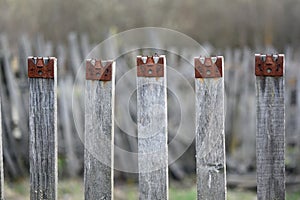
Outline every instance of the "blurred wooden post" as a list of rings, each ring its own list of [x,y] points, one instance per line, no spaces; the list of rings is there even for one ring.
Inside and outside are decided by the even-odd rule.
[[[196,118],[196,160],[197,182],[197,199],[206,200],[210,199],[213,200],[217,199],[219,200],[226,199],[226,175],[225,152],[225,138],[224,125],[225,121],[224,112],[224,76],[223,56],[207,58],[204,57],[195,58],[195,78],[196,104],[195,108]]]
[[[284,94],[284,72],[285,68],[284,63],[284,55],[263,55],[257,54],[255,57],[256,92],[257,115],[256,134],[257,176],[257,198],[260,200],[278,199],[283,200],[285,199],[285,117]]]
[[[114,103],[115,81],[115,62],[108,61],[102,62],[99,60],[87,60],[86,65],[86,77],[85,100],[85,140],[84,165],[85,199],[89,200],[108,199],[113,199],[113,160],[114,156],[113,152],[114,136]]]
[[[1,101],[1,96],[0,99],[0,200],[3,200],[4,198],[4,179],[3,166],[4,168],[3,163],[3,157],[2,140],[2,118]]]
[[[30,200],[51,199],[57,199],[57,72],[57,59],[53,57],[42,58],[38,57],[28,57],[28,64],[29,90],[30,93],[29,106],[29,124],[30,134],[29,143],[30,171]]]
[[[168,199],[168,160],[167,137],[167,97],[166,74],[166,63],[165,56],[158,56],[156,55],[152,57],[145,57],[137,56],[137,113],[138,135],[138,157],[139,179],[139,199],[149,199],[153,200],[160,199]]]
[[[10,134],[18,137],[21,142],[20,145],[15,147],[16,151],[16,159],[18,160],[23,157],[19,155],[25,154],[25,158],[28,156],[23,152],[28,150],[28,124],[21,121],[27,117],[26,110],[23,106],[27,103],[22,101],[22,96],[20,92],[20,88],[19,86],[13,70],[13,66],[11,64],[10,59],[11,53],[7,37],[4,35],[0,35],[0,45],[2,49],[3,57],[3,68],[6,82],[5,84],[7,88],[7,92],[11,107],[11,120],[9,123],[13,124]],[[23,171],[22,167],[19,167],[19,173],[23,175]],[[20,160],[18,164],[21,164]]]
[[[72,89],[72,84],[68,83],[70,78],[68,77],[64,77],[64,79],[60,79],[58,87],[60,88],[60,94],[59,99],[60,109],[58,113],[60,117],[60,121],[63,126],[62,127],[62,133],[64,140],[64,146],[66,158],[66,165],[67,169],[66,174],[70,177],[76,177],[79,173],[81,166],[78,159],[75,151],[76,145],[74,142],[74,132],[72,131],[71,120],[72,113],[70,112],[71,108],[70,102],[71,98],[68,98],[68,92],[73,90]]]

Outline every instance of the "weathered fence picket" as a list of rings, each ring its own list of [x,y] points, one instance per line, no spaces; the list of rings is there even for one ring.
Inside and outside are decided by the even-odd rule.
[[[75,152],[74,137],[75,139],[74,134],[72,130],[71,122],[71,117],[72,113],[70,113],[68,108],[69,104],[68,94],[71,89],[72,91],[72,89],[69,85],[69,77],[65,77],[65,80],[60,79],[59,84],[60,88],[64,90],[62,91],[61,91],[58,99],[60,104],[60,109],[58,113],[59,113],[61,117],[60,121],[64,124],[63,125],[62,131],[65,143],[64,142],[64,147],[66,154],[66,164],[68,167],[67,175],[70,177],[74,177],[79,174],[78,173],[80,170],[80,163]]]
[[[57,60],[53,57],[41,58],[43,57],[28,57],[28,64],[29,90],[30,95],[29,104],[29,125],[30,135],[29,144],[30,172],[30,200],[50,199],[57,200],[57,122]]]
[[[86,77],[85,100],[85,135],[84,166],[85,199],[90,200],[107,199],[112,199],[113,195],[113,155],[114,133],[114,103],[115,81],[115,62],[107,61],[106,62],[98,60],[87,60],[86,67]]]
[[[166,61],[165,56],[158,56],[156,55],[152,57],[144,56],[137,56],[137,114],[138,136],[138,158],[139,180],[139,199],[149,199],[153,200],[158,199],[168,199],[168,160],[167,137],[167,99],[166,76]]]
[[[226,199],[226,175],[225,152],[225,137],[224,126],[225,122],[224,111],[224,80],[223,76],[224,72],[223,62],[223,57],[218,57],[204,58],[206,57],[195,58],[195,88],[196,104],[195,108],[196,118],[196,159],[197,181],[197,199],[206,200],[210,199],[214,200],[217,199],[219,200]]]
[[[0,200],[3,200],[4,198],[4,181],[3,164],[3,157],[2,140],[2,120],[1,103],[1,96],[0,99]]]
[[[3,122],[2,127],[3,151],[4,161],[5,159],[4,165],[6,166],[7,172],[11,174],[9,175],[12,177],[17,177],[21,175],[20,163],[18,159],[17,160],[13,159],[16,158],[19,154],[16,148],[10,148],[8,147],[15,146],[16,146],[16,142],[12,134],[12,127],[11,119],[12,121],[11,111],[11,107],[9,95],[5,90],[5,85],[3,84],[6,80],[6,78],[4,75],[4,67],[1,67],[0,72],[0,92],[2,107],[2,113],[5,113],[5,115],[2,115],[2,120]],[[10,151],[7,150],[9,149]]]
[[[285,120],[284,91],[284,74],[285,69],[284,62],[284,55],[263,55],[257,54],[255,57],[256,92],[257,115],[256,128],[256,143],[257,165],[257,196],[258,200],[265,200],[276,199],[285,200]]]
[[[22,142],[20,145],[20,149],[16,148],[18,152],[18,153],[23,154],[24,150],[28,150],[28,126],[27,124],[22,122],[23,119],[26,119],[27,115],[25,114],[25,110],[23,104],[20,91],[16,79],[15,80],[13,69],[10,60],[10,56],[11,54],[8,43],[8,39],[4,36],[1,36],[1,44],[4,54],[3,59],[4,57],[4,73],[7,85],[9,97],[12,107],[11,106],[11,111],[12,115],[11,115],[14,126],[12,127],[12,131],[10,134],[22,140]]]

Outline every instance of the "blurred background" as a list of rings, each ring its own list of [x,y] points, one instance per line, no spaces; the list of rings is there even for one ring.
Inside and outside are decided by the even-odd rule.
[[[218,0],[202,1],[190,0],[145,0],[139,1],[121,0],[86,0],[0,0],[0,88],[2,104],[2,119],[5,177],[8,199],[23,199],[28,187],[29,166],[28,153],[28,101],[27,56],[54,56],[58,58],[58,116],[60,199],[75,199],[82,194],[83,152],[82,136],[84,128],[84,102],[82,90],[75,88],[72,94],[76,74],[80,66],[91,50],[104,40],[115,34],[131,29],[150,26],[168,28],[185,34],[200,43],[206,51],[185,46],[166,46],[165,50],[157,49],[137,49],[117,57],[116,86],[116,102],[115,145],[129,152],[137,152],[136,129],[136,89],[135,73],[127,73],[135,69],[135,56],[142,54],[151,55],[155,53],[166,54],[168,67],[168,108],[169,140],[178,137],[169,147],[169,158],[175,162],[170,163],[171,199],[176,199],[175,195],[183,195],[181,199],[195,199],[195,148],[193,139],[194,135],[194,98],[193,58],[204,53],[211,55],[223,55],[225,59],[226,123],[226,141],[228,184],[232,200],[240,190],[250,191],[249,199],[253,199],[256,185],[255,140],[255,96],[254,53],[286,53],[286,164],[287,186],[291,194],[299,193],[300,181],[300,75],[299,71],[300,55],[300,0]],[[138,175],[115,169],[116,199],[135,199],[134,191],[131,198],[126,196],[136,189]],[[137,167],[136,159],[128,160],[116,151],[115,162],[118,169]],[[123,40],[100,52],[107,58],[118,54],[123,48],[132,48],[125,45]],[[164,41],[156,40],[158,36],[154,33],[145,33],[145,39],[160,43]],[[300,199],[297,195],[289,198]],[[133,189],[124,186],[131,185]],[[76,118],[76,127],[73,117]]]

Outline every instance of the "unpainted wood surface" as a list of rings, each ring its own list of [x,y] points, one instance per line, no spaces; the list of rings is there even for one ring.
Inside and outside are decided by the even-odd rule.
[[[3,157],[2,140],[2,120],[1,103],[1,96],[0,99],[0,200],[3,200],[4,198],[4,181],[3,164]]]
[[[284,77],[256,77],[257,118],[256,125],[256,144],[257,166],[257,196],[258,200],[285,200],[285,120],[284,97]]]
[[[114,76],[114,63],[113,68],[112,81],[98,81],[86,80],[85,107],[85,143],[84,166],[85,200],[107,200],[113,198],[113,162],[114,154],[113,156],[114,133],[114,95],[115,89]]]
[[[50,199],[57,199],[57,91],[56,68],[56,61],[55,64],[55,79],[29,78],[29,85],[30,96],[29,105],[29,116],[30,138],[29,154],[30,160],[30,199],[33,200]]]
[[[59,97],[60,109],[58,113],[61,115],[60,121],[63,125],[62,126],[62,133],[64,140],[64,147],[66,154],[66,164],[68,169],[66,173],[68,176],[72,177],[76,177],[79,173],[81,167],[75,151],[74,133],[72,130],[71,124],[72,116],[72,112],[69,112],[69,108],[70,104],[67,100],[72,98],[68,98],[68,92],[73,89],[71,88],[66,80],[60,80],[59,85],[62,90]],[[65,79],[69,79],[66,76]]]
[[[12,114],[11,105],[9,100],[9,96],[10,95],[5,92],[5,86],[3,83],[5,80],[4,72],[3,74],[1,70],[0,75],[0,82],[1,80],[0,88],[0,92],[2,108],[1,112],[6,114],[2,116],[2,122],[3,120],[2,129],[2,138],[3,154],[4,158],[6,161],[7,170],[10,174],[12,177],[16,177],[21,176],[23,170],[19,167],[21,162],[17,162],[20,160],[14,160],[13,158],[18,156],[19,154],[20,156],[19,151],[15,148],[9,148],[12,146],[16,146],[16,142],[14,139],[12,132]]]
[[[144,200],[153,200],[168,199],[168,160],[167,137],[167,104],[166,81],[166,77],[155,78],[143,77],[137,77],[137,113],[138,135],[138,157],[139,179],[139,199]],[[166,75],[166,68],[165,73]]]
[[[196,101],[196,105],[195,109],[196,115],[196,160],[197,182],[197,200],[207,200],[222,200],[226,199],[226,176],[225,153],[225,144],[224,121],[224,78],[207,78],[205,79],[195,79]]]

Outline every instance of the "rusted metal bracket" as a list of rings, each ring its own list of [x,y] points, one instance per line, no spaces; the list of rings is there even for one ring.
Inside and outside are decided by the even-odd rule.
[[[195,78],[216,78],[221,77],[223,76],[222,71],[222,69],[223,63],[221,55],[217,57],[197,57],[194,59],[195,69]]]
[[[107,81],[111,81],[112,79],[112,66],[113,62],[111,61],[104,61],[92,59],[88,59],[86,62],[86,80],[94,80]],[[104,64],[105,62],[105,66]]]
[[[255,57],[255,75],[258,76],[283,76],[284,66],[284,55],[282,54],[278,54],[266,55],[256,54]]]
[[[153,56],[137,56],[137,76],[140,77],[163,77],[164,75],[164,67],[165,61],[164,56],[159,56],[156,54]]]
[[[54,63],[56,59],[55,57],[28,57],[28,77],[31,78],[41,78],[50,79],[54,79]]]

